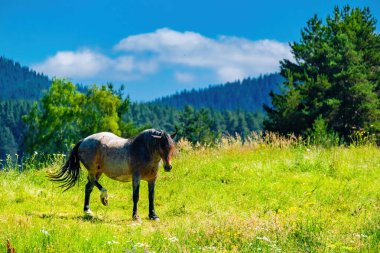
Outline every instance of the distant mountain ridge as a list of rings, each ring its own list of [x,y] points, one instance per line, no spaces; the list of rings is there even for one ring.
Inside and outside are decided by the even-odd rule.
[[[279,86],[283,79],[280,74],[275,73],[258,77],[259,78],[246,78],[241,81],[229,82],[225,84],[217,85],[197,90],[193,89],[189,91],[185,90],[175,94],[157,99],[151,102],[180,109],[187,105],[191,105],[195,108],[210,108],[221,111],[227,110],[258,111],[262,111],[263,104],[271,105],[271,100],[269,95],[270,91],[278,92]]]
[[[42,91],[48,89],[51,84],[51,80],[45,75],[34,71],[25,66],[21,66],[18,62],[2,57],[0,57],[0,99],[3,100],[38,100],[42,95]]]
[[[248,78],[241,80],[218,85],[213,85],[206,88],[195,90],[185,90],[175,94],[159,98],[150,103],[163,105],[179,109],[183,109],[185,105],[190,105],[197,109],[203,107],[221,111],[228,110],[237,110],[254,112],[255,111],[262,111],[262,104],[270,105],[271,101],[269,94],[270,90],[275,92],[279,90],[279,84],[283,80],[280,74],[275,73],[261,76],[256,78]],[[41,98],[42,92],[50,87],[51,81],[45,74],[38,73],[7,58],[0,57],[0,100],[37,100]],[[85,91],[85,87],[78,86],[80,88]]]

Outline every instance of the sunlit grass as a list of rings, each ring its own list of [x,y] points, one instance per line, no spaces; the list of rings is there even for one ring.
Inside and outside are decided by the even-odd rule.
[[[275,145],[264,142],[254,142],[243,145],[238,141],[224,140],[220,147],[192,149],[185,141],[178,145],[180,150],[174,159],[172,172],[166,173],[161,169],[156,192],[156,210],[161,219],[158,223],[148,220],[148,209],[147,184],[143,182],[140,192],[139,212],[143,223],[132,222],[132,188],[130,183],[122,183],[103,177],[100,182],[109,190],[109,207],[102,206],[99,200],[99,191],[94,190],[91,200],[91,208],[95,214],[94,218],[85,218],[82,213],[84,194],[85,172],[78,186],[64,193],[46,178],[46,171],[58,169],[58,164],[39,170],[28,170],[21,173],[13,170],[0,172],[0,251],[5,251],[7,238],[18,252],[281,252],[319,252],[378,251],[380,243],[380,149],[371,146],[320,148],[286,143]]]

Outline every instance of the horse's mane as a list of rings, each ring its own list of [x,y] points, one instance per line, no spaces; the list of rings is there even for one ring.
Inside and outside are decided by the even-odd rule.
[[[154,136],[161,136],[165,138],[168,134],[164,131],[163,130],[151,129],[147,129],[138,134],[137,136],[133,138],[131,142],[134,143],[144,142],[145,143],[157,143],[154,138],[151,137]]]
[[[131,145],[130,152],[132,157],[141,161],[143,160],[147,162],[151,160],[153,155],[158,151],[159,145],[159,139],[154,138],[153,136],[161,136],[162,139],[167,139],[168,141],[172,141],[170,137],[166,132],[162,130],[152,129],[147,129],[142,132],[135,137],[131,140]]]

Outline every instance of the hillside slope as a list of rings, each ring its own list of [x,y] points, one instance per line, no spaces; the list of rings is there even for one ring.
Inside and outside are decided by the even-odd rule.
[[[21,64],[12,60],[0,56],[0,142],[0,159],[5,159],[8,154],[14,155],[23,153],[22,145],[25,132],[25,126],[22,120],[22,116],[28,113],[32,106],[33,102],[38,100],[42,97],[43,91],[49,88],[51,84],[51,82],[47,76],[36,72]]]
[[[271,105],[271,100],[269,95],[270,91],[278,91],[278,85],[282,82],[282,77],[278,74],[270,74],[254,78],[246,78],[241,81],[229,82],[228,83],[197,90],[186,90],[179,93],[158,99],[154,101],[156,103],[177,108],[182,108],[186,105],[190,105],[196,108],[206,107],[207,108],[212,108],[216,110],[262,111],[262,105],[264,104]]]
[[[29,67],[22,66],[17,62],[0,56],[0,99],[4,100],[11,99],[36,100],[40,98],[43,90],[48,89],[51,83],[48,77],[42,74],[36,72],[28,68]]]

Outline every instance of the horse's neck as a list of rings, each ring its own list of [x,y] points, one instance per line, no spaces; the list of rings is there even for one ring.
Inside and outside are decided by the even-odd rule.
[[[158,163],[161,159],[160,155],[158,153],[158,152],[154,154],[152,154],[152,158],[153,162]]]
[[[156,143],[148,142],[141,137],[137,137],[137,138],[131,140],[128,144],[130,146],[131,152],[133,155],[137,156],[137,157],[142,155],[149,159],[150,161],[155,160],[153,161],[158,161],[161,159],[157,148]]]

